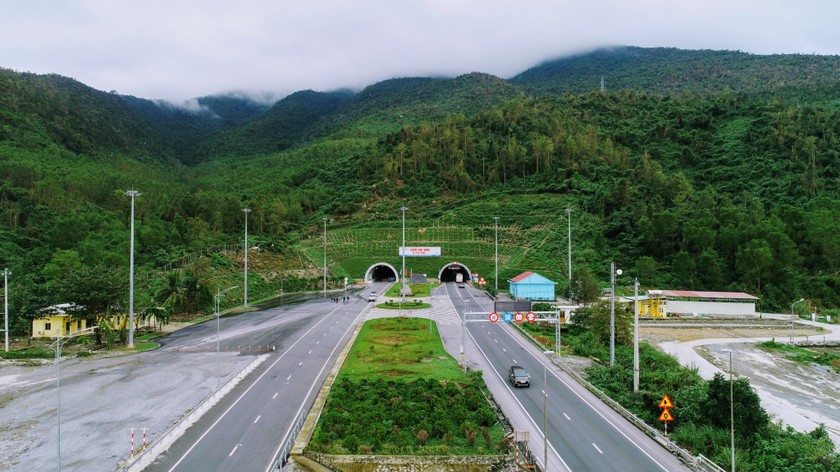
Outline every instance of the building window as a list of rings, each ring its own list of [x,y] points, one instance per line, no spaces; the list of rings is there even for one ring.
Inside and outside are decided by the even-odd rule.
[[[51,330],[51,324],[50,322],[46,322],[44,327],[45,331],[47,331]]]

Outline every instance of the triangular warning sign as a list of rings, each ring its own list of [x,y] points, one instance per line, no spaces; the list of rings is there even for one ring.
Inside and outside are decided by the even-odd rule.
[[[659,404],[659,408],[665,408],[665,409],[669,408],[673,408],[673,404],[667,394],[665,394],[661,400]]]
[[[667,409],[664,409],[659,417],[659,421],[666,422],[670,422],[674,420],[673,416],[671,415],[670,410],[666,408]]]

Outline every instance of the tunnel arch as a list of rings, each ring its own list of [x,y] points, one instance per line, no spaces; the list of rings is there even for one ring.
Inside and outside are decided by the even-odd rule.
[[[456,282],[456,273],[462,273],[464,278],[462,279],[466,282],[469,281],[472,273],[465,264],[457,262],[450,262],[442,267],[439,272],[438,279],[441,283],[450,282]]]
[[[397,280],[399,272],[394,266],[386,262],[378,262],[371,265],[367,270],[364,277],[365,282],[369,283],[374,282],[388,281],[390,279]]]

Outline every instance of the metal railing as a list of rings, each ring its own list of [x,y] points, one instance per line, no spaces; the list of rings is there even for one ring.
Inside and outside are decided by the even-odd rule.
[[[128,472],[141,471],[153,462],[157,456],[166,451],[181,435],[187,429],[191,426],[207,411],[226,394],[243,378],[253,370],[267,356],[257,356],[254,360],[242,368],[227,382],[220,388],[209,394],[165,431],[149,443],[143,450],[127,459],[122,463],[118,465],[117,472]]]
[[[290,452],[294,445],[295,441],[307,418],[311,409],[311,407],[304,411],[301,412],[296,419],[291,431],[291,433],[281,448],[281,452],[275,465],[275,470],[280,471],[288,460]]]

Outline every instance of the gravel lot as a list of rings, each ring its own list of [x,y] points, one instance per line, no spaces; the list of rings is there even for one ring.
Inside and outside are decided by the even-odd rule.
[[[217,361],[215,352],[176,352],[172,348],[129,355],[113,355],[66,359],[61,361],[61,461],[63,470],[98,471],[113,471],[130,453],[130,428],[135,428],[135,445],[142,444],[143,427],[147,429],[147,442],[162,433],[185,412],[193,407],[216,387]],[[0,438],[0,471],[55,470],[57,461],[56,370],[53,360],[33,367],[32,362],[0,361]],[[255,356],[221,352],[218,357],[222,382],[252,361]]]

